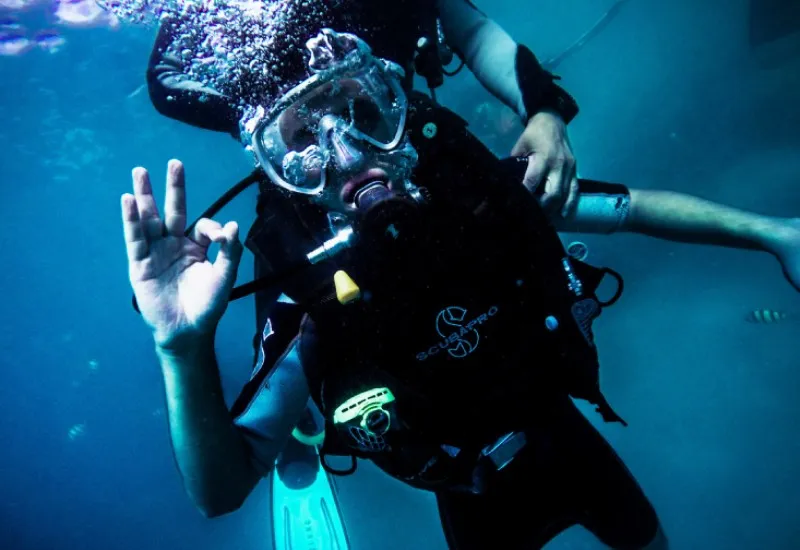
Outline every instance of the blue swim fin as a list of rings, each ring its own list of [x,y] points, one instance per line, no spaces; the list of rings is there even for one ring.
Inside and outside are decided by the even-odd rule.
[[[271,480],[271,489],[274,550],[349,550],[350,546],[337,498],[334,478],[321,467],[317,446],[301,443],[301,439],[307,443],[310,439],[298,438],[296,433],[278,459]],[[302,433],[308,434],[309,416],[315,416],[309,409]]]

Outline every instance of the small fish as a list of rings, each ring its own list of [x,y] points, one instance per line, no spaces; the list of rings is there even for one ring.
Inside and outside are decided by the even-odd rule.
[[[77,424],[71,427],[68,432],[68,438],[73,441],[80,436],[84,435],[85,431],[85,424]]]
[[[786,312],[768,309],[757,309],[752,311],[751,311],[746,315],[745,320],[750,323],[757,324],[775,324],[786,320],[790,316]]]

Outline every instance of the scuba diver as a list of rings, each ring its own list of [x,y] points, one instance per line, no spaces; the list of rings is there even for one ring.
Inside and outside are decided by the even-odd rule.
[[[230,299],[246,294],[233,288],[242,251],[236,222],[220,224],[204,216],[188,228],[183,165],[170,161],[163,217],[158,211],[146,169],[133,170],[134,193],[121,198],[123,225],[135,302],[153,335],[166,387],[171,441],[188,495],[210,517],[238,509],[262,476],[269,474],[313,400],[324,426],[320,453],[328,475],[352,474],[359,458],[371,460],[383,471],[413,487],[435,492],[448,545],[452,548],[540,548],[565,528],[579,523],[612,548],[666,548],[667,543],[653,507],[616,453],[573,404],[571,397],[592,402],[605,420],[623,422],[600,392],[592,322],[620,296],[621,278],[609,268],[600,269],[568,256],[555,230],[603,233],[631,231],[685,241],[764,250],[776,255],[795,288],[800,281],[800,227],[797,220],[767,218],[675,194],[633,190],[621,185],[583,180],[574,213],[566,219],[548,213],[518,180],[527,167],[527,158],[498,159],[470,135],[463,120],[419,93],[405,93],[401,66],[373,55],[366,43],[354,35],[325,29],[308,42],[308,57],[285,77],[281,93],[244,111],[241,135],[265,176],[258,181],[266,205],[248,238],[271,275],[246,290],[277,284],[283,293],[258,336],[259,356],[251,377],[230,412],[223,399],[214,347],[215,331]],[[607,274],[620,281],[620,290],[608,300],[600,300],[595,290]],[[352,466],[343,472],[327,465],[326,456],[351,456]],[[213,264],[207,251],[212,242],[221,247]]]
[[[304,44],[323,24],[355,32],[367,40],[377,55],[402,65],[407,73],[401,82],[405,92],[411,91],[415,72],[423,78],[433,98],[445,75],[451,76],[466,66],[482,85],[516,113],[523,128],[516,147],[529,158],[526,171],[518,177],[528,189],[539,189],[538,198],[549,210],[567,215],[574,209],[578,189],[575,161],[565,126],[577,113],[577,105],[526,47],[519,44],[468,0],[397,0],[391,3],[359,1],[333,2],[282,0],[268,3],[276,9],[270,17],[281,24],[281,32],[270,36],[268,48],[259,47],[263,29],[254,27],[244,15],[225,27],[225,44],[235,51],[237,38],[246,42],[238,46],[256,48],[264,64],[252,68],[247,58],[247,71],[210,83],[192,70],[199,57],[212,60],[219,54],[203,50],[204,44],[213,39],[213,26],[190,4],[183,12],[163,16],[147,69],[148,92],[155,108],[163,115],[201,128],[228,133],[239,139],[245,106],[266,103],[276,92],[275,67],[290,67],[303,63]],[[320,443],[319,416],[312,403],[279,457],[271,482],[274,516],[275,547],[285,547],[292,535],[282,519],[286,513],[302,526],[310,509],[309,502],[327,502],[329,510],[337,511],[332,481],[321,472],[315,444]],[[281,242],[286,251],[304,248],[308,243],[291,240],[298,233],[286,231],[279,236],[263,221],[267,216],[283,217],[288,207],[270,193],[262,193],[257,209],[259,216],[246,244],[256,255],[255,278],[267,276],[289,253],[274,253],[268,258],[258,251],[257,241]],[[276,285],[260,287],[255,295],[257,334],[253,341],[257,360],[261,340],[258,335],[267,322],[281,292],[293,295],[293,286],[303,287],[305,275],[299,274],[282,289]],[[335,515],[330,535],[347,548],[344,523]],[[453,71],[448,70],[456,54],[462,62]],[[263,78],[261,67],[269,67],[269,77]],[[468,154],[470,144],[465,142],[463,153]]]

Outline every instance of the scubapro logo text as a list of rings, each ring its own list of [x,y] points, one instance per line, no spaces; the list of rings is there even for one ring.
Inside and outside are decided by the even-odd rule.
[[[416,358],[419,362],[445,351],[453,358],[463,358],[473,353],[477,348],[480,342],[480,336],[477,327],[485,323],[498,313],[498,306],[492,306],[486,311],[467,321],[467,309],[457,306],[450,306],[440,311],[437,315],[435,322],[437,332],[442,339],[424,351],[417,353]]]

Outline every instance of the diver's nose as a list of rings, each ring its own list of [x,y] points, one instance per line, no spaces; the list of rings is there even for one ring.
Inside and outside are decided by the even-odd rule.
[[[360,168],[364,162],[364,154],[352,140],[343,132],[338,129],[338,124],[336,118],[330,115],[326,115],[321,122],[323,132],[328,138],[332,154],[335,160],[337,168],[344,172],[348,172],[356,170]]]
[[[331,138],[332,147],[337,166],[344,172],[349,172],[357,170],[363,165],[364,159],[364,155],[352,141],[345,135],[334,132]]]

